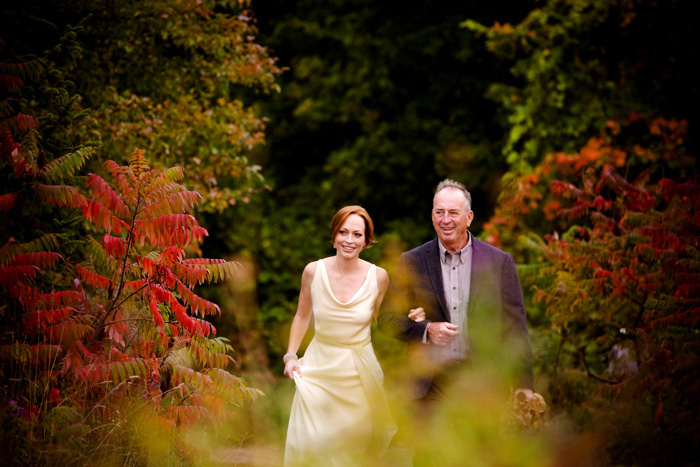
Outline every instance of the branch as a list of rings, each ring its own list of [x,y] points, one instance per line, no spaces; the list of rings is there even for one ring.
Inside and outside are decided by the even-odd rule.
[[[553,369],[553,387],[558,391],[558,384],[559,364],[562,351],[564,343],[566,339],[563,335],[558,347],[555,361]]]
[[[121,322],[138,321],[153,321],[153,319],[151,318],[127,318],[114,321],[112,321],[104,324],[105,327],[111,325],[116,324]]]
[[[139,192],[139,196],[136,202],[131,227],[129,231],[128,239],[121,270],[121,276],[119,282],[118,289],[115,295],[111,305],[106,315],[108,315],[118,308],[115,304],[123,289],[124,285],[124,279],[126,268],[126,263],[129,256],[129,252],[134,240],[134,232],[135,224],[137,217],[138,206],[141,201],[140,190]],[[123,300],[119,305],[124,302]]]
[[[580,357],[587,374],[587,376],[592,378],[600,382],[601,382],[613,385],[619,384],[622,381],[614,381],[603,378],[593,373],[590,369],[585,357],[583,350],[576,345],[571,339],[567,337],[568,338],[563,338],[571,343],[577,351]]]
[[[106,326],[107,326],[106,322],[115,311],[119,309],[120,306],[132,297],[137,294],[146,287],[156,282],[154,278],[152,280],[144,284],[135,291],[130,294],[112,308],[110,308],[101,318],[96,326],[90,339],[89,339],[87,347],[89,348],[94,343],[97,338],[98,332]]]
[[[115,306],[114,310],[117,310],[121,305],[127,301],[132,297],[148,286],[152,284],[158,282],[154,279],[151,279],[151,280],[140,287],[138,289],[127,296],[116,305]],[[113,310],[110,310],[109,314]]]
[[[639,304],[640,308],[634,323],[633,328],[633,329],[637,329],[639,327],[639,323],[641,320],[644,310],[644,303],[645,303],[648,296],[648,292],[645,292],[644,299],[645,300],[642,300],[641,304]]]

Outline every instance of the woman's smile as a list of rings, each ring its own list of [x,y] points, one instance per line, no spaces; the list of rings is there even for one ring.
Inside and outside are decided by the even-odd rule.
[[[335,247],[338,252],[343,254],[352,256],[359,255],[365,245],[365,225],[364,221],[360,216],[353,214],[347,218],[337,233],[335,240]]]

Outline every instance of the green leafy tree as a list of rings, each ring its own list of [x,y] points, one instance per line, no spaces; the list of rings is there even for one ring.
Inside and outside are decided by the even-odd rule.
[[[623,119],[633,111],[644,115],[660,111],[665,118],[689,119],[693,114],[687,103],[691,95],[697,97],[690,72],[696,51],[691,39],[692,22],[688,4],[676,2],[648,2],[621,0],[547,0],[531,11],[523,21],[512,24],[503,19],[489,27],[473,19],[464,22],[463,26],[484,36],[488,49],[498,57],[511,64],[510,73],[518,80],[514,83],[498,80],[490,86],[489,96],[501,105],[507,115],[508,135],[502,151],[509,164],[516,172],[528,171],[549,153],[559,151],[574,152],[611,119]]]
[[[266,187],[259,166],[249,160],[248,155],[265,141],[266,120],[250,104],[249,94],[278,92],[277,76],[282,72],[265,48],[256,42],[257,30],[247,0],[183,1],[52,2],[48,8],[61,23],[85,19],[79,39],[84,46],[83,56],[73,76],[82,98],[81,104],[91,111],[87,128],[93,137],[102,141],[104,158],[118,160],[137,146],[152,155],[152,163],[161,168],[179,165],[187,169],[190,186],[205,196],[201,209],[220,212],[239,201],[247,202],[253,193]]]

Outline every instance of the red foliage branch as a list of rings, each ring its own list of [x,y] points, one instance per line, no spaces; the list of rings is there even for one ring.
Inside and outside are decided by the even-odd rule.
[[[6,194],[0,195],[0,213],[5,213],[10,211],[14,206],[16,198],[16,194],[12,193],[8,193]]]
[[[120,237],[114,237],[110,235],[105,233],[102,239],[102,245],[106,252],[111,256],[115,258],[120,257],[126,254],[127,248],[127,244],[125,239]]]
[[[32,265],[15,265],[9,266],[0,267],[0,287],[9,288],[21,282],[24,282],[35,279],[39,268]]]
[[[24,325],[30,333],[36,333],[40,327],[47,327],[56,324],[69,318],[71,314],[77,312],[77,310],[71,307],[60,307],[58,308],[44,309],[27,312],[23,316]]]
[[[192,292],[194,286],[231,277],[235,263],[216,259],[186,258],[186,248],[204,238],[208,234],[188,212],[202,197],[174,182],[182,178],[183,169],[177,168],[163,172],[151,170],[141,152],[136,150],[128,166],[120,166],[110,161],[104,164],[112,183],[92,173],[87,178],[88,199],[72,185],[53,185],[33,181],[30,185],[38,198],[58,208],[80,209],[85,220],[95,226],[101,235],[101,242],[91,241],[96,256],[82,264],[66,265],[76,276],[70,290],[42,294],[35,283],[41,273],[57,265],[63,257],[52,251],[40,251],[10,242],[0,248],[0,291],[7,291],[21,309],[21,325],[25,336],[33,340],[31,344],[0,345],[0,359],[22,361],[38,368],[41,363],[53,375],[61,374],[64,384],[60,391],[49,392],[54,403],[66,402],[66,390],[73,383],[100,397],[107,397],[109,388],[121,384],[139,385],[149,392],[151,400],[157,405],[169,387],[186,382],[197,387],[180,409],[170,415],[185,421],[208,410],[199,393],[211,392],[212,406],[223,407],[221,380],[214,384],[205,372],[186,368],[169,360],[172,352],[191,352],[200,365],[222,368],[231,360],[225,353],[231,349],[213,337],[217,331],[212,324],[195,316],[220,314],[220,307]],[[58,179],[77,170],[85,156],[84,152],[53,163],[50,176]],[[16,158],[17,146],[5,138],[2,156],[24,171],[27,162]],[[7,194],[0,199],[0,212],[14,208],[15,194]],[[164,406],[160,414],[167,416],[169,412]]]
[[[186,214],[173,214],[142,220],[137,220],[133,233],[135,240],[143,246],[147,241],[152,245],[159,248],[163,248],[173,245],[187,245],[196,241],[201,241],[208,233],[205,229],[199,226],[196,220],[193,216]]]
[[[62,259],[61,255],[54,252],[30,252],[16,255],[9,260],[9,265],[28,265],[35,266],[40,269],[44,269],[52,267],[60,260]]]
[[[117,193],[99,176],[91,173],[88,177],[87,184],[88,188],[92,188],[93,197],[93,201],[107,208],[115,215],[121,219],[126,220],[129,214],[129,210],[127,206]]]
[[[114,215],[110,209],[96,201],[92,200],[88,200],[82,207],[83,217],[109,233],[113,232],[117,234],[121,233],[122,228],[129,227],[126,223],[118,217]]]
[[[113,281],[94,272],[89,270],[82,266],[81,264],[76,265],[76,270],[82,282],[97,288],[112,288],[113,284]]]

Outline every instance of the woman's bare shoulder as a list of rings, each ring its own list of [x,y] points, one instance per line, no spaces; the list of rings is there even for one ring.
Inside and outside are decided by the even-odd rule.
[[[376,269],[376,273],[378,286],[380,290],[385,290],[389,287],[390,281],[389,276],[386,270],[381,267],[377,266]]]
[[[309,263],[305,266],[305,267],[302,274],[302,280],[309,280],[313,279],[314,275],[315,275],[318,263],[318,261],[314,261]]]

